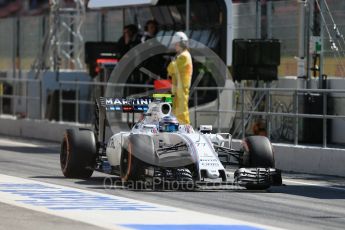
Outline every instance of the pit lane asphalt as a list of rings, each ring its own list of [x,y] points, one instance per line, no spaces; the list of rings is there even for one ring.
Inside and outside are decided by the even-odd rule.
[[[93,191],[125,197],[207,213],[223,216],[255,223],[290,229],[343,229],[345,225],[345,178],[300,174],[285,173],[282,178],[286,186],[272,187],[267,191],[225,190],[199,191],[194,192],[172,191],[155,192],[145,191],[129,191],[121,188],[111,189],[104,189],[103,182],[105,174],[95,173],[90,180],[67,179],[62,176],[59,164],[59,144],[19,139],[9,139],[5,137],[0,137],[0,174],[14,176]],[[6,205],[0,202],[0,219],[4,221],[0,224],[0,229],[66,229],[66,226],[73,226],[73,229],[96,229],[98,228],[81,223],[27,210],[22,208]],[[14,217],[19,214],[27,217],[18,221]]]

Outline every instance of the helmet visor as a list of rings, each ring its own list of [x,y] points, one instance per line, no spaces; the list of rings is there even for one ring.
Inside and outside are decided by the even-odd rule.
[[[174,132],[178,131],[178,129],[179,125],[177,124],[165,124],[163,128],[164,132]]]

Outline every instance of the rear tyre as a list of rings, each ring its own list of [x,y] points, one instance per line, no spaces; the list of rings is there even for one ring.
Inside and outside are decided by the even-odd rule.
[[[83,178],[85,179],[91,177],[95,163],[97,150],[96,145],[96,141],[94,133],[90,130],[84,129],[67,129],[64,136],[61,146],[60,159],[60,164],[63,175],[68,178]]]

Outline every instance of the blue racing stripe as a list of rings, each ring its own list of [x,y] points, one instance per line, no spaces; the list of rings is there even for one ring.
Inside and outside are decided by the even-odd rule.
[[[141,224],[143,225],[132,224],[134,225],[121,225],[121,226],[132,229],[137,230],[163,230],[161,229],[168,230],[260,230],[263,228],[259,228],[247,225],[147,225]]]

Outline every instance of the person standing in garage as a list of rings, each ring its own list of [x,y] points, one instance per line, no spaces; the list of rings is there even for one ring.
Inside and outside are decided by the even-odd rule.
[[[146,22],[145,26],[145,30],[143,35],[141,39],[141,42],[144,42],[155,37],[157,35],[158,31],[158,24],[156,20],[150,20]]]
[[[131,49],[137,45],[141,43],[141,36],[139,35],[138,28],[136,25],[132,24],[128,25],[126,25],[123,30],[123,36],[118,40],[118,44],[120,51],[120,55],[121,57],[125,54]]]
[[[188,110],[189,93],[191,82],[193,70],[192,60],[191,55],[188,49],[188,38],[186,34],[182,32],[176,32],[172,39],[171,44],[173,44],[177,54],[174,59],[170,63],[167,69],[168,75],[172,80],[172,93],[174,97],[173,100],[173,113],[177,118],[180,124],[190,124],[189,109]]]

